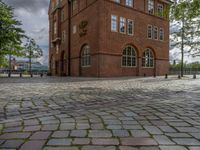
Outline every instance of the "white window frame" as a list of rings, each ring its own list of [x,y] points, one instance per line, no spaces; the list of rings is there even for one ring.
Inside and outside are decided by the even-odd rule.
[[[142,58],[142,68],[154,68],[155,66],[154,62],[155,63],[154,55],[152,49],[148,48],[147,47],[143,53]],[[146,56],[150,55],[149,56],[149,57]],[[148,61],[148,63],[145,62]],[[152,58],[151,56],[152,54]],[[151,62],[152,60],[152,64]]]
[[[160,28],[159,33],[159,39],[160,41],[164,41],[164,28]],[[162,37],[162,38],[161,39],[161,37]]]
[[[85,68],[86,67],[90,67],[91,65],[91,58],[90,49],[89,45],[85,45],[82,49],[81,54],[81,67]]]
[[[157,12],[159,17],[164,17],[164,5],[162,3],[158,3],[157,6]],[[160,13],[161,13],[161,14],[160,15]]]
[[[120,25],[119,31],[120,29],[120,33],[125,34],[126,34],[126,18],[124,17],[120,17],[120,24],[119,27]],[[122,30],[123,26],[124,28],[124,33]]]
[[[156,26],[154,26],[153,31],[153,38],[154,40],[158,40],[158,27]],[[156,37],[155,38],[155,36],[156,36]]]
[[[114,2],[119,3],[120,3],[120,0],[113,0]]]
[[[147,6],[148,4],[147,9],[149,14],[154,15],[155,11],[155,1],[153,0],[148,0]]]
[[[130,19],[127,19],[127,34],[133,36],[134,34],[134,21]],[[130,28],[129,24],[131,23],[132,21],[132,33],[128,32],[131,30],[129,30]]]
[[[126,49],[123,49],[122,56],[122,60],[121,65],[122,67],[126,67],[129,68],[127,67],[133,68],[137,67],[137,53],[134,47],[129,45],[124,48]],[[128,48],[132,48],[130,49],[134,51],[132,51],[131,50],[131,55],[129,55],[127,54],[128,50]],[[131,65],[128,65],[128,59],[131,59]],[[126,62],[125,66],[123,63],[125,58]],[[134,65],[135,64],[134,66],[133,64],[133,59],[135,59]],[[125,55],[124,53],[125,50]],[[134,52],[134,55],[133,53]]]
[[[147,27],[147,38],[150,39],[154,38],[153,37],[153,26],[149,24]],[[151,27],[151,38],[149,36],[149,30],[150,32],[149,27]]]
[[[134,1],[133,3],[134,0],[126,0],[126,4],[125,2],[126,6],[131,7],[133,7],[134,3],[133,5]]]
[[[111,15],[111,31],[114,32],[118,32],[118,16],[114,15]]]

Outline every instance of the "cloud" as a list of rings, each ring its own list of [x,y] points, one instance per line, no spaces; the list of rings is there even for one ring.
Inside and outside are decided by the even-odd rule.
[[[4,0],[4,2],[5,2],[9,5],[15,8],[16,9],[21,9],[21,10],[23,9],[27,11],[28,12],[32,13],[36,13],[42,9],[48,9],[49,1],[50,0]]]

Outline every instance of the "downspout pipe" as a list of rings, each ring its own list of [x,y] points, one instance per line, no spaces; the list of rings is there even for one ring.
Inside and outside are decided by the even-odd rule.
[[[71,6],[72,0],[67,0],[68,2],[68,76],[71,76]]]

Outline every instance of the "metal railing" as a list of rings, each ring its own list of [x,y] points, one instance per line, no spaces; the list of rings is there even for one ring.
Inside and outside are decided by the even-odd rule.
[[[184,68],[183,72],[185,76],[186,75],[189,75],[200,74],[200,68]],[[181,69],[179,68],[170,68],[169,73],[171,75],[177,75],[181,73]]]

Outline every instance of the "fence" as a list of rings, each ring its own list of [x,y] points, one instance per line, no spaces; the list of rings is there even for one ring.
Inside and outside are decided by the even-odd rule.
[[[183,71],[185,75],[189,75],[200,74],[200,68],[184,68]],[[169,74],[172,75],[176,75],[180,74],[181,70],[180,68],[170,68]]]

